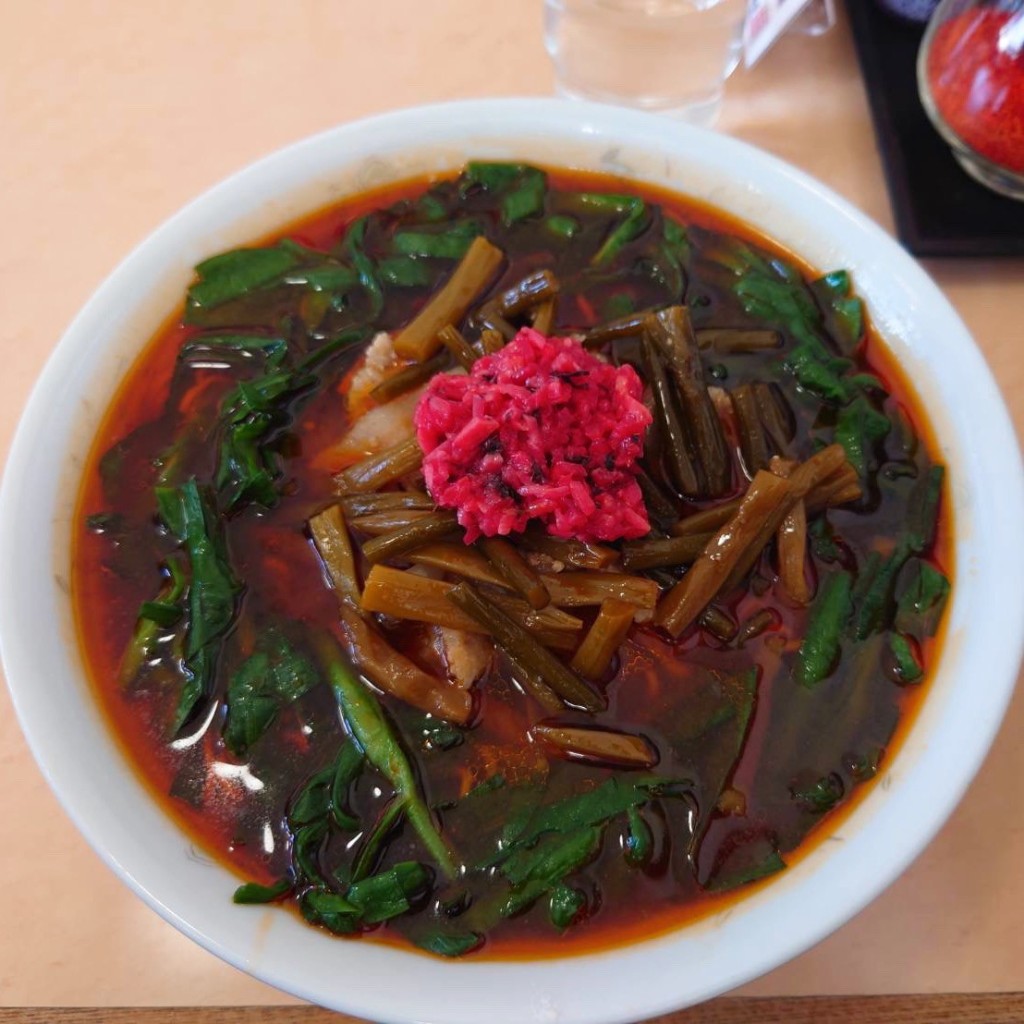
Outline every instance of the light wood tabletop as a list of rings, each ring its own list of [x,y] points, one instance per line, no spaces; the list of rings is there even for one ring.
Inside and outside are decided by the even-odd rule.
[[[551,94],[553,77],[542,46],[541,0],[380,0],[365,4],[332,0],[236,0],[129,3],[120,0],[0,2],[0,296],[0,464],[32,384],[74,313],[125,254],[186,201],[262,154],[317,131],[386,109],[454,98]],[[952,819],[912,867],[861,914],[819,945],[729,997],[662,1021],[709,1024],[739,1021],[1024,1021],[1024,987],[1024,797],[1024,699],[1019,691],[988,760]],[[295,1001],[217,960],[162,921],[109,872],[63,814],[28,752],[4,688],[0,690],[0,1006],[40,1008],[0,1011],[0,1021],[167,1024],[310,1024],[342,1018],[296,1007]],[[787,36],[757,67],[730,80],[719,128],[788,160],[826,183],[890,231],[892,218],[849,28],[843,21],[824,37]],[[1024,260],[931,261],[926,266],[972,331],[1006,395],[1019,437],[1024,429]],[[111,1010],[107,1007],[193,1007],[179,1010]]]

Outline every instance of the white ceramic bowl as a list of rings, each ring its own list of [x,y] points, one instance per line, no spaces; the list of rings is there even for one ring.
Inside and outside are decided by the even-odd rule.
[[[64,336],[31,397],[11,452],[0,496],[0,622],[3,662],[19,718],[40,767],[77,826],[116,873],[168,921],[230,963],[300,997],[378,1021],[516,1024],[530,1020],[596,1024],[641,1019],[702,1000],[765,972],[822,939],[888,886],[930,840],[958,802],[990,745],[1012,691],[1020,656],[1024,615],[1024,541],[1019,526],[1024,497],[1019,451],[998,390],[965,328],[931,280],[895,242],[841,199],[798,171],[742,143],[670,121],[615,108],[546,100],[469,102],[400,112],[335,129],[266,158],[196,200],[152,235],[106,281]],[[893,764],[836,833],[844,841],[823,843],[784,875],[721,915],[661,937],[608,952],[533,962],[447,962],[370,943],[335,940],[284,912],[235,906],[229,901],[237,878],[191,852],[189,839],[159,810],[127,763],[91,697],[74,633],[67,587],[71,519],[84,457],[105,408],[134,356],[177,302],[200,258],[254,238],[347,194],[422,172],[457,168],[469,157],[508,158],[613,171],[687,193],[737,214],[822,268],[848,267],[876,325],[910,374],[932,417],[950,473],[955,506],[956,572],[948,637],[924,707]]]

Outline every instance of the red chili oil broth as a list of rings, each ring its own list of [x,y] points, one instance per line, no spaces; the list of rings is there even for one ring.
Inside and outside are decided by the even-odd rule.
[[[245,878],[270,883],[287,865],[279,823],[237,813],[249,796],[237,779],[219,776],[208,767],[225,757],[218,731],[208,728],[194,748],[174,749],[167,742],[167,699],[155,693],[126,694],[118,683],[120,658],[134,628],[140,603],[153,597],[155,570],[161,553],[149,538],[136,551],[112,550],[104,537],[79,526],[74,537],[72,585],[76,619],[91,683],[127,758],[161,804],[199,848]],[[308,458],[340,438],[346,427],[345,405],[336,388],[326,388],[299,412],[294,429],[302,440],[303,458],[287,462],[302,501],[286,501],[257,519],[241,517],[233,526],[230,549],[239,577],[252,582],[245,602],[295,620],[328,626],[336,620],[336,603],[303,530],[307,518],[334,498],[330,473],[309,467]],[[653,936],[725,908],[771,879],[721,895],[706,894],[691,880],[632,872],[627,893],[618,890],[628,879],[613,864],[623,859],[611,825],[601,855],[588,874],[614,877],[613,890],[600,893],[600,913],[561,934],[534,911],[505,923],[501,932],[488,940],[485,955],[513,958],[582,953]],[[164,449],[174,427],[151,411],[164,407],[179,348],[196,330],[182,325],[180,308],[146,345],[116,393],[93,445],[78,502],[77,522],[108,507],[101,469],[102,457],[142,428],[154,436],[143,448],[151,454]],[[639,629],[622,652],[610,708],[617,722],[660,740],[659,725],[705,664],[727,669],[738,658],[699,631],[690,630],[675,648],[650,629]],[[477,686],[479,705],[472,746],[447,786],[430,777],[428,798],[447,800],[487,776],[483,748],[521,743],[529,724],[543,716],[497,672]],[[761,753],[775,704],[780,656],[771,645],[786,636],[790,649],[799,643],[799,624],[807,613],[774,602],[782,621],[748,646],[763,667],[753,722],[731,784],[747,793],[751,827],[758,828],[767,809],[756,806]],[[635,193],[658,204],[684,223],[739,237],[797,265],[806,280],[817,275],[803,260],[729,215],[673,193],[610,176],[551,169],[548,185],[563,190]],[[293,789],[323,764],[330,744],[338,741],[323,724],[338,719],[331,694],[325,690],[303,701],[301,713],[287,708],[275,726],[278,757]],[[287,237],[314,248],[329,248],[357,216],[419,194],[439,178],[419,178],[363,195],[313,215],[256,243],[265,244]],[[910,382],[870,326],[862,357],[912,423],[922,451],[939,451]],[[138,502],[128,515],[140,524],[152,519],[153,466],[135,450],[115,472],[128,478]],[[838,828],[870,787],[860,784],[785,857],[790,866]],[[899,690],[899,724],[885,748],[882,774],[895,755],[927,688],[927,683]],[[229,383],[208,372],[181,399],[189,412],[212,409]],[[931,560],[951,576],[953,567],[953,531],[947,495]],[[929,676],[934,672],[942,642],[942,632],[921,644]],[[552,769],[600,781],[608,770],[559,763]],[[713,820],[705,843],[728,841],[732,817]],[[543,264],[519,260],[502,278],[502,285]],[[409,945],[396,931],[383,926],[365,938]],[[353,802],[364,810],[376,806],[370,788],[357,786]],[[528,774],[538,753],[523,743],[524,757],[519,769]],[[746,591],[732,611],[741,622],[751,595]],[[835,510],[830,515],[842,528],[856,513]],[[388,701],[388,707],[402,725],[404,711]],[[414,849],[406,828],[397,842]],[[263,846],[267,834],[274,838],[272,853]]]

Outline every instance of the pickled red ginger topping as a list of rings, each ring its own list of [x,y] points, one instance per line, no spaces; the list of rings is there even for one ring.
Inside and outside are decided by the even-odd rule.
[[[440,374],[433,378],[417,407],[414,420],[419,443],[425,455],[423,468],[427,489],[438,506],[455,510],[468,544],[479,537],[521,532],[535,519],[555,538],[604,541],[645,536],[651,529],[636,476],[651,415],[642,402],[642,383],[631,366],[613,367],[590,354],[573,338],[549,337],[525,327],[501,351],[478,359],[468,375]]]

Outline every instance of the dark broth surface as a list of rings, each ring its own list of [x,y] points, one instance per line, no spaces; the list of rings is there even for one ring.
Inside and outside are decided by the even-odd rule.
[[[121,681],[140,609],[161,588],[161,569],[181,546],[158,519],[154,486],[215,478],[219,455],[218,410],[233,386],[260,373],[252,359],[179,359],[182,345],[214,330],[262,328],[301,352],[314,350],[356,323],[391,331],[407,322],[451,271],[453,258],[419,258],[426,285],[385,284],[377,316],[362,293],[332,304],[311,285],[266,286],[246,298],[205,311],[202,326],[175,319],[145,350],[109,410],[83,484],[72,584],[82,641],[99,699],[138,769],[198,845],[250,880],[270,884],[292,873],[298,844],[326,876],[348,859],[352,832],[288,820],[302,786],[333,764],[345,733],[333,691],[318,684],[284,706],[243,758],[233,755],[222,742],[227,682],[270,631],[304,650],[308,629],[337,630],[337,603],[306,529],[308,519],[337,498],[330,449],[348,428],[344,390],[364,345],[359,343],[321,364],[318,383],[291,398],[291,413],[273,431],[279,499],[270,509],[253,502],[225,517],[225,551],[244,592],[216,663],[216,684],[175,734],[172,726],[182,687],[179,624],[168,624],[130,680]],[[715,603],[737,624],[769,609],[769,627],[744,643],[724,642],[696,624],[675,641],[649,624],[634,626],[603,686],[610,705],[597,722],[646,737],[661,755],[654,773],[677,786],[639,805],[600,824],[600,850],[567,880],[578,906],[571,928],[554,927],[547,893],[522,913],[502,918],[493,911],[508,892],[492,867],[448,884],[436,878],[407,911],[372,932],[429,945],[434,934],[486,934],[486,952],[511,955],[574,951],[650,934],[717,907],[742,884],[781,869],[826,817],[831,823],[892,754],[894,733],[918,701],[922,686],[901,685],[890,642],[896,630],[929,670],[936,660],[935,623],[924,629],[894,617],[921,562],[951,573],[948,515],[944,514],[936,539],[904,562],[885,596],[889,626],[844,641],[837,666],[813,688],[794,682],[794,663],[812,613],[780,596],[771,544],[744,584]],[[708,382],[730,389],[751,380],[780,385],[796,420],[789,456],[802,461],[833,439],[840,408],[799,385],[787,358],[800,342],[786,322],[753,315],[736,294],[731,252],[739,242],[813,280],[812,271],[746,226],[675,195],[601,176],[550,170],[544,212],[504,225],[495,196],[484,188],[459,191],[456,182],[412,182],[344,203],[274,236],[333,253],[356,219],[372,210],[361,247],[378,271],[392,255],[396,232],[473,218],[508,257],[491,295],[537,269],[550,268],[562,282],[553,334],[576,331],[625,313],[685,300],[696,326],[779,330],[783,346],[761,354],[702,352]],[[500,654],[476,689],[472,728],[450,727],[386,696],[380,697],[411,756],[426,798],[462,864],[480,866],[494,853],[497,834],[522,808],[595,790],[613,777],[633,785],[639,773],[552,758],[523,738],[544,713],[520,692]],[[830,575],[845,569],[866,585],[872,552],[887,560],[901,547],[913,491],[933,466],[927,423],[881,343],[868,330],[843,374],[871,373],[882,387],[867,386],[865,400],[891,420],[889,432],[866,445],[862,499],[812,517],[811,558],[819,589]],[[622,221],[622,213],[572,211],[573,237],[555,236],[547,217],[567,213],[564,193],[627,193],[644,198],[647,223],[599,272],[589,260]],[[347,808],[362,824],[376,821],[393,794],[379,773],[366,769],[351,785]],[[431,863],[415,831],[404,822],[391,832],[374,866],[379,873],[402,862]],[[659,266],[652,240],[662,238],[666,217],[685,226],[687,241],[675,266]],[[414,659],[421,648],[422,628],[404,625],[388,637]],[[560,722],[585,724],[592,716],[567,710]],[[835,326],[824,308],[818,314],[823,337]],[[641,829],[643,856],[626,857]],[[748,483],[737,474],[735,497]]]

